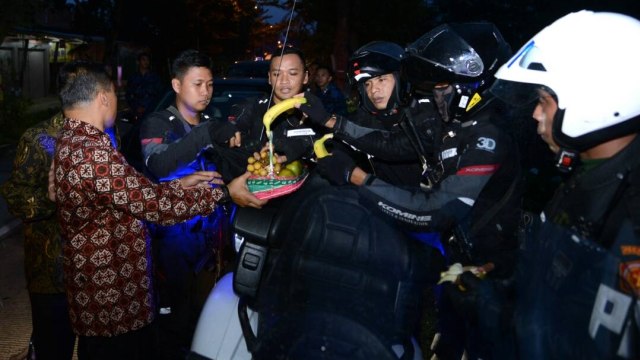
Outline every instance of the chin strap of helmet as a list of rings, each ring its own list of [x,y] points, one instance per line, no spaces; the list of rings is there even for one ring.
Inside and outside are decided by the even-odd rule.
[[[554,140],[560,147],[560,149],[556,155],[556,166],[562,173],[568,173],[572,171],[579,159],[579,151],[573,149],[569,146],[567,146],[555,136],[556,132],[561,133],[561,128],[564,116],[564,109],[558,109],[555,113],[551,132]],[[557,103],[558,101],[557,95],[550,89],[544,87],[544,90],[549,92]]]
[[[579,154],[575,151],[562,148],[556,155],[556,166],[560,171],[564,173],[568,173],[572,171],[575,166],[577,162]]]

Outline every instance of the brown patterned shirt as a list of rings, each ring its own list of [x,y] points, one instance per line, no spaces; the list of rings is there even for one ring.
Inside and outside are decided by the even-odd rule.
[[[223,195],[222,190],[203,187],[182,189],[178,180],[155,185],[129,165],[121,154],[112,147],[109,136],[88,123],[66,118],[56,147],[55,161],[56,195],[58,203],[58,217],[64,238],[68,240],[63,247],[64,259],[65,285],[69,302],[72,325],[77,334],[87,336],[114,336],[143,327],[153,321],[155,309],[152,289],[149,236],[143,220],[169,225],[186,220],[198,214],[206,215],[212,212]]]

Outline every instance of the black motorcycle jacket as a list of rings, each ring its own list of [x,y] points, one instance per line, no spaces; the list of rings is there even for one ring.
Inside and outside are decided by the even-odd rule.
[[[270,126],[273,133],[273,143],[276,152],[286,155],[289,161],[311,156],[313,151],[313,143],[319,130],[310,124],[303,122],[303,113],[295,108],[277,117]],[[242,147],[250,153],[259,151],[268,141],[263,121],[263,117],[270,105],[274,105],[273,101],[269,102],[269,96],[260,98],[251,98],[242,103],[233,106],[228,120],[236,126],[242,135]]]
[[[436,149],[437,164],[431,164],[431,175],[435,185],[429,190],[416,188],[412,190],[398,188],[375,176],[370,176],[365,185],[360,187],[360,193],[363,199],[381,211],[408,227],[422,231],[437,231],[447,236],[454,234],[457,245],[466,256],[466,262],[470,259],[475,263],[480,264],[491,261],[502,266],[505,273],[513,268],[513,252],[516,247],[514,232],[517,226],[521,186],[520,167],[515,144],[509,135],[496,125],[505,115],[501,104],[488,101],[469,116],[466,122],[439,123],[443,128],[433,128],[430,135],[426,132],[429,122],[418,123],[417,132],[423,147]],[[399,142],[410,143],[409,138],[395,140]],[[436,134],[435,143],[426,143],[432,137]],[[383,133],[374,135],[383,138]]]
[[[427,154],[433,154],[433,124],[438,120],[433,106],[428,99],[421,99],[407,108],[403,108],[393,114],[381,114],[373,113],[361,108],[352,119],[338,117],[334,130],[336,138],[345,142],[366,154],[368,158],[370,170],[379,178],[396,186],[414,187],[419,186],[424,169]],[[429,140],[420,143],[427,148],[418,148],[415,142],[410,141],[405,126],[414,126],[413,123],[419,123]],[[411,125],[406,124],[411,121]]]
[[[140,138],[146,175],[159,181],[163,181],[184,176],[199,170],[211,169],[211,166],[202,167],[205,160],[202,156],[206,149],[212,148],[212,141],[208,128],[208,121],[214,121],[206,114],[201,114],[201,124],[197,126],[191,126],[183,118],[175,106],[171,106],[166,109],[154,112],[142,121],[140,132]]]

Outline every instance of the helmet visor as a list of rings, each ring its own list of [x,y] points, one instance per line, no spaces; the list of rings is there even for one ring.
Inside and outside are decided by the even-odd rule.
[[[539,95],[538,89],[544,88],[539,84],[534,84],[517,82],[499,79],[498,78],[491,87],[489,91],[495,96],[506,103],[514,106],[521,107],[531,104],[538,99]]]
[[[408,46],[408,51],[415,56],[418,56],[438,67],[443,68],[452,73],[469,77],[476,77],[481,75],[484,70],[484,65],[481,58],[471,46],[448,26],[444,25],[432,30]]]

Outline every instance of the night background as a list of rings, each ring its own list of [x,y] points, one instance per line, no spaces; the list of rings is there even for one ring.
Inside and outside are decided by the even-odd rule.
[[[228,67],[236,61],[267,59],[285,43],[303,49],[308,64],[313,62],[331,65],[335,70],[335,80],[348,96],[344,73],[348,57],[356,49],[369,41],[386,39],[405,46],[436,26],[446,22],[487,21],[495,23],[515,51],[545,26],[568,13],[584,9],[617,12],[640,18],[640,3],[636,0],[613,0],[605,2],[594,0],[483,0],[415,0],[393,1],[371,0],[303,0],[294,1],[260,0],[31,0],[14,1],[3,0],[0,22],[0,102],[0,144],[15,144],[25,129],[56,112],[56,76],[63,63],[79,58],[102,62],[110,67],[118,79],[119,92],[123,92],[128,77],[136,71],[136,57],[142,51],[150,53],[154,70],[169,84],[169,65],[177,53],[189,48],[201,50],[213,58],[215,76],[225,76]],[[537,135],[528,110],[524,111],[513,128],[521,146],[525,168],[538,168],[540,164],[550,164],[551,155]],[[34,106],[43,100],[48,100],[51,105],[43,111],[33,111]],[[537,193],[547,185],[534,182],[529,183]],[[540,201],[530,207],[535,210],[543,203],[543,197],[533,196]],[[534,177],[548,179],[550,174],[541,173]],[[126,106],[125,101],[119,101],[119,106]]]
[[[120,96],[129,76],[136,72],[136,56],[142,52],[150,52],[154,69],[169,86],[169,64],[179,52],[191,48],[205,52],[213,59],[215,77],[226,74],[228,67],[236,61],[265,59],[278,52],[284,42],[303,50],[307,61],[331,65],[335,70],[337,83],[349,94],[344,75],[348,57],[354,50],[372,40],[384,40],[406,45],[441,23],[471,21],[489,21],[495,23],[514,52],[544,27],[568,13],[584,9],[623,13],[640,19],[640,1],[636,0],[368,0],[300,0],[296,1],[262,0],[0,0],[0,149],[5,156],[0,163],[0,183],[8,177],[16,143],[27,128],[48,118],[60,109],[56,94],[56,76],[62,65],[76,58],[101,62],[113,69]],[[509,130],[515,133],[527,179],[523,209],[536,213],[540,211],[562,177],[552,164],[553,155],[537,134],[530,109],[522,109]],[[0,265],[20,269],[22,249],[17,247],[13,253],[3,250],[5,257],[0,259]],[[30,329],[19,332],[8,327],[0,330],[0,341],[18,334],[27,339]],[[0,230],[8,215],[0,197]],[[423,338],[421,345],[426,350],[429,345]],[[127,104],[119,99],[119,108]],[[593,89],[594,93],[610,89]],[[28,305],[26,295],[21,301]],[[22,273],[13,276],[21,280]],[[629,42],[640,41],[630,37]]]
[[[133,46],[150,49],[157,71],[164,72],[169,59],[180,51],[190,47],[209,53],[220,68],[236,60],[253,59],[275,51],[279,40],[283,42],[293,1],[227,0],[33,0],[12,1],[4,0],[0,17],[0,39],[17,34],[19,29],[44,29],[68,32],[89,38],[98,37],[104,42],[99,61],[114,63],[120,62],[118,46]],[[300,0],[296,2],[287,43],[302,48],[309,61],[331,62],[339,73],[349,54],[361,45],[372,40],[388,40],[404,45],[418,38],[421,34],[442,23],[459,21],[482,20],[494,22],[515,50],[540,29],[568,12],[584,9],[620,12],[640,17],[640,3],[633,0],[598,1],[594,0],[498,0],[484,1],[462,0],[415,0],[393,1],[371,0]],[[5,87],[14,85],[11,76],[3,82]],[[275,7],[279,11],[267,11]]]
[[[315,62],[331,65],[336,70],[335,79],[348,96],[349,90],[345,83],[344,72],[349,55],[361,45],[374,40],[387,40],[406,45],[441,23],[480,20],[494,22],[515,51],[542,28],[567,13],[584,9],[619,12],[640,18],[640,3],[636,0],[612,0],[607,2],[592,0],[482,0],[406,0],[402,1],[360,0],[300,0],[296,1],[258,0],[31,0],[14,1],[3,0],[0,17],[0,101],[0,144],[15,143],[26,128],[48,117],[52,111],[29,111],[42,99],[56,100],[56,76],[59,68],[66,62],[79,58],[102,62],[119,72],[119,89],[123,90],[127,78],[136,71],[136,56],[144,51],[152,55],[153,68],[169,83],[169,65],[176,54],[188,48],[202,50],[213,58],[215,76],[225,75],[228,67],[236,61],[268,58],[285,43],[303,49],[308,63]],[[529,114],[525,111],[521,121],[528,126],[514,126],[523,134],[517,134],[524,150],[524,157],[545,163],[551,155],[537,135]],[[126,106],[123,100],[118,106]]]

